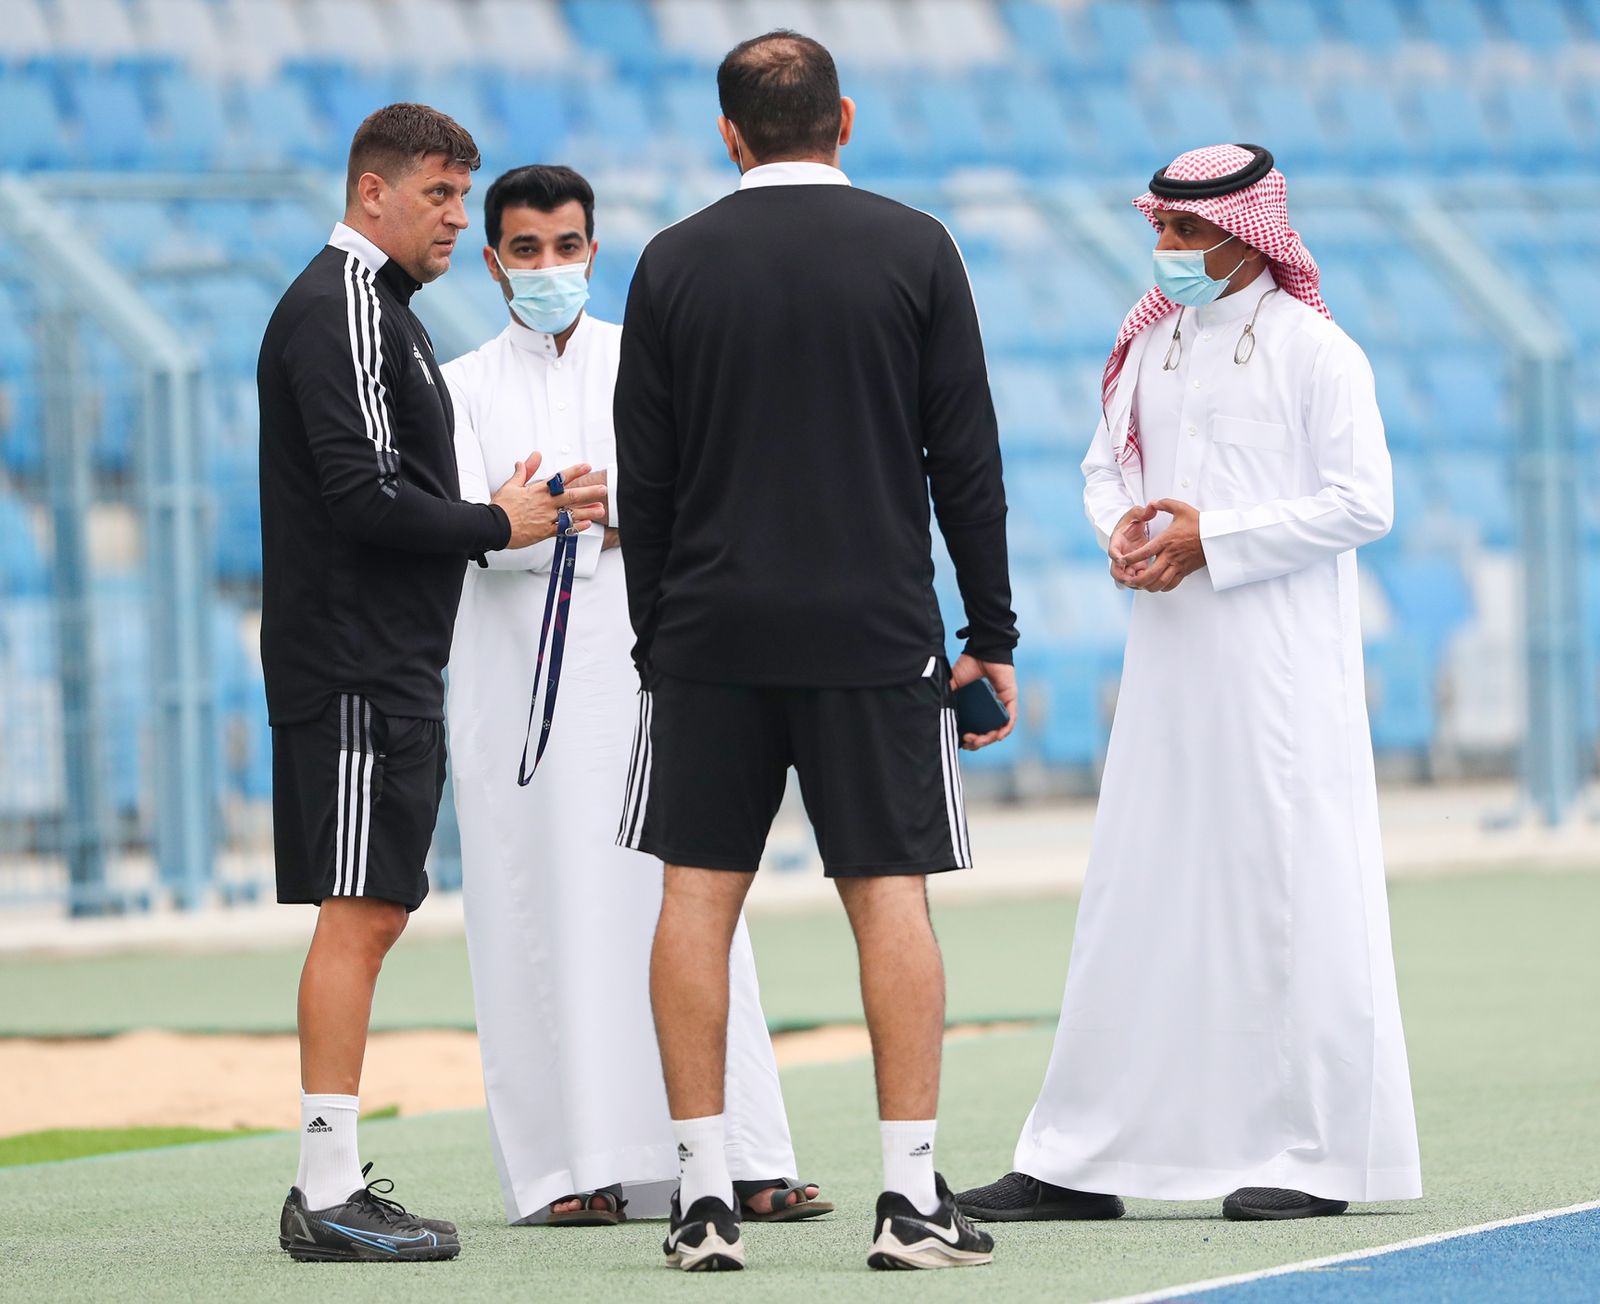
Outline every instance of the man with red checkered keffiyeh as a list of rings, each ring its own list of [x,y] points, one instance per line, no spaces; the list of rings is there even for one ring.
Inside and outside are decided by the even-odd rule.
[[[1134,592],[1121,685],[1056,1043],[1039,1099],[1023,1127],[1011,1174],[957,1198],[968,1215],[999,1220],[1104,1219],[1122,1214],[1121,1196],[1182,1200],[1222,1198],[1229,1219],[1279,1219],[1342,1213],[1350,1201],[1403,1200],[1421,1195],[1417,1141],[1390,940],[1359,627],[1355,548],[1387,533],[1393,516],[1391,470],[1369,364],[1322,302],[1317,265],[1288,220],[1285,180],[1265,148],[1223,144],[1180,155],[1134,203],[1157,231],[1153,288],[1126,317],[1105,369],[1101,417],[1084,465],[1086,510],[1108,552],[1112,579]]]

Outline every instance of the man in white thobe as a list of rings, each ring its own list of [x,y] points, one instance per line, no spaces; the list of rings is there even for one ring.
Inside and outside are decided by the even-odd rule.
[[[449,665],[447,716],[463,862],[463,899],[491,1134],[509,1222],[611,1224],[626,1216],[665,1216],[678,1172],[649,1000],[647,973],[663,878],[659,862],[614,844],[638,711],[618,520],[579,534],[563,672],[547,753],[528,787],[517,784],[554,543],[487,554],[487,568],[468,568]],[[613,475],[612,401],[621,328],[583,313],[594,255],[592,189],[570,168],[519,167],[496,181],[486,197],[486,264],[508,301],[511,321],[494,340],[442,368],[453,398],[462,496],[476,502],[539,454],[547,465],[589,464],[596,479]],[[730,1165],[755,1216],[793,1218],[827,1212],[814,1186],[799,1183],[771,1042],[762,1013],[751,946],[742,923],[730,962],[733,1011],[729,1034]]]
[[[1104,411],[1084,465],[1086,510],[1110,556],[1113,579],[1135,591],[1121,684],[1053,1056],[1006,1178],[959,1197],[969,1215],[1006,1220],[1118,1217],[1123,1195],[1178,1201],[1222,1197],[1229,1219],[1274,1219],[1343,1213],[1348,1202],[1411,1199],[1422,1194],[1417,1139],[1392,957],[1359,631],[1355,548],[1387,533],[1392,519],[1391,469],[1368,362],[1321,302],[1316,264],[1288,223],[1285,182],[1265,149],[1227,144],[1189,152],[1158,173],[1135,204],[1157,228],[1156,286],[1128,316],[1106,369]]]

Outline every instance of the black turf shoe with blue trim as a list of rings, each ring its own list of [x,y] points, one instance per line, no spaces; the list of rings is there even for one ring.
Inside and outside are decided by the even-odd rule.
[[[315,1211],[306,1208],[304,1196],[297,1186],[290,1190],[280,1218],[280,1246],[296,1261],[425,1261],[454,1259],[461,1249],[455,1225],[446,1221],[420,1218],[407,1212],[400,1204],[384,1197],[393,1184],[380,1178],[352,1194],[346,1203]]]

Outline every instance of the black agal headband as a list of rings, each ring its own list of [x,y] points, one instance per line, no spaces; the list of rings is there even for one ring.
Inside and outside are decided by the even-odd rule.
[[[1194,180],[1168,179],[1165,166],[1153,175],[1148,188],[1150,193],[1160,198],[1176,200],[1193,200],[1220,197],[1238,192],[1254,184],[1266,176],[1274,166],[1274,159],[1269,150],[1257,145],[1239,143],[1235,147],[1252,152],[1253,160],[1238,170],[1220,177]]]

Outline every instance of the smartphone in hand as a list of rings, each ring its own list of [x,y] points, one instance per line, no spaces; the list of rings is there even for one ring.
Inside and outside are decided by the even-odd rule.
[[[963,737],[968,734],[983,735],[1003,728],[1009,722],[1009,714],[986,678],[979,678],[959,688],[954,695],[958,734]]]

